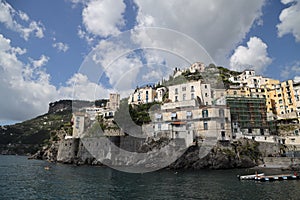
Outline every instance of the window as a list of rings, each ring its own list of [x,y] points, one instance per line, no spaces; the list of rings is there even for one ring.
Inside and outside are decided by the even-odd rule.
[[[221,131],[221,136],[223,140],[225,137],[225,131]]]
[[[248,133],[252,133],[252,129],[250,128],[248,128]]]
[[[161,124],[159,122],[158,126],[158,130],[161,130]]]
[[[179,101],[178,100],[178,96],[175,96],[175,102]]]
[[[178,94],[178,88],[175,88],[175,94]]]
[[[224,109],[219,109],[219,117],[224,117],[225,116]]]
[[[182,91],[186,91],[186,87],[182,87]]]
[[[203,118],[207,118],[208,116],[208,110],[203,110],[202,112],[202,116]]]
[[[225,129],[225,124],[223,123],[220,124],[221,129]]]
[[[146,91],[146,103],[148,103],[148,91]]]
[[[207,85],[204,85],[204,88],[207,89]]]
[[[194,93],[191,94],[191,99],[194,99]]]
[[[209,94],[205,93],[205,97],[208,97],[208,95]]]
[[[186,94],[183,94],[182,100],[185,101],[186,99]]]
[[[177,113],[171,113],[171,120],[176,120],[177,118]]]
[[[187,111],[186,113],[186,117],[187,119],[191,119],[192,117],[192,112],[191,111]]]
[[[208,124],[205,120],[203,126],[204,124],[204,130],[208,130]]]
[[[191,86],[191,92],[194,92],[194,86]]]
[[[283,95],[279,94],[278,93],[278,97],[281,97]]]
[[[237,91],[234,91],[233,94],[236,95],[237,95]]]
[[[158,121],[162,120],[162,114],[158,114],[158,112],[155,116],[156,120]]]

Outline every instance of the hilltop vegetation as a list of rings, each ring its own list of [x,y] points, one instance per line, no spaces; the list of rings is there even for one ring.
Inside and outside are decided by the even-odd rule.
[[[195,81],[202,80],[207,83],[210,83],[213,87],[218,88],[223,88],[227,89],[231,85],[235,85],[228,79],[232,76],[236,76],[240,74],[241,74],[241,72],[233,71],[228,69],[221,66],[215,66],[214,64],[210,64],[209,66],[205,68],[204,72],[201,72],[197,71],[193,73],[188,69],[184,71],[181,75],[175,77],[171,76],[170,76],[168,80],[163,81],[162,84],[164,86],[168,86],[180,84],[185,83],[189,81]]]
[[[33,153],[37,151],[41,146],[48,143],[50,139],[58,139],[54,131],[58,131],[61,129],[66,129],[66,132],[70,131],[70,126],[71,112],[66,110],[60,112],[42,115],[30,120],[25,121],[14,125],[4,126],[0,127],[0,153],[6,149],[8,154],[14,154]]]

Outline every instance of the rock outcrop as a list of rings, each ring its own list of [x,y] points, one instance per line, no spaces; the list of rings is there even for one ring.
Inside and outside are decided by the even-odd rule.
[[[150,140],[146,142],[136,141],[141,145],[133,144],[134,143],[129,144],[130,138],[123,140],[116,140],[116,136],[111,142],[117,142],[117,145],[123,149],[127,146],[128,149],[133,148],[134,151],[125,156],[120,153],[119,149],[112,149],[112,146],[107,146],[107,141],[100,139],[71,139],[56,143],[44,148],[37,153],[33,158],[44,159],[54,162],[58,161],[63,163],[80,165],[84,164],[91,165],[99,165],[106,164],[119,166],[153,167],[158,168],[165,167],[173,169],[206,169],[204,168],[215,169],[244,168],[248,168],[256,166],[262,163],[262,155],[259,150],[259,143],[251,140],[243,139],[231,144],[227,143],[225,144],[219,143],[212,148],[204,157],[200,156],[201,145],[190,146],[186,151],[178,148],[183,145],[165,138],[157,140]],[[164,165],[169,162],[173,164]],[[143,154],[142,158],[139,154]],[[172,161],[175,157],[176,159]]]

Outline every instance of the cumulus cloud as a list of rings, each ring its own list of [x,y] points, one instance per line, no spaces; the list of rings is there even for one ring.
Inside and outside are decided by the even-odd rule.
[[[87,31],[93,34],[105,37],[113,35],[120,33],[120,29],[125,23],[123,16],[124,11],[126,6],[123,0],[113,0],[115,1],[107,0],[90,0],[87,4],[83,10],[82,15],[83,19],[83,23],[85,26]]]
[[[44,55],[40,55],[42,56],[37,60],[33,60],[32,58],[29,59],[34,67],[37,68],[43,66],[48,62],[50,58]]]
[[[133,88],[133,84],[135,83],[137,74],[139,70],[143,65],[141,60],[136,53],[131,50],[127,45],[119,41],[102,40],[97,46],[94,50],[91,58],[97,65],[101,66],[103,72],[109,79],[109,84],[116,88],[120,91],[124,91]]]
[[[21,120],[27,119],[47,111],[47,103],[56,98],[56,88],[49,83],[49,76],[44,70],[37,68],[31,68],[23,63],[18,59],[19,53],[25,53],[17,48],[11,46],[11,41],[0,34],[0,88],[1,94],[6,97],[0,99],[0,119]]]
[[[188,35],[194,39],[205,48],[208,53],[218,62],[224,62],[229,53],[245,36],[255,21],[259,20],[262,14],[261,9],[264,4],[264,0],[242,1],[233,0],[231,1],[224,0],[202,1],[197,0],[181,1],[176,0],[162,1],[140,0],[135,0],[138,8],[137,22],[138,26],[145,26],[160,27],[172,29]],[[169,48],[172,44],[183,45],[177,38],[173,38],[167,35],[158,34],[156,38],[164,38],[160,41],[165,41],[165,45]],[[142,42],[148,39],[144,38],[141,38]],[[200,61],[201,57],[199,56],[198,60],[193,61]],[[189,50],[187,45],[185,49]]]
[[[300,25],[299,27],[300,21],[300,1],[298,0],[282,0],[281,2],[286,5],[286,4],[293,3],[289,7],[282,10],[279,17],[280,22],[277,26],[278,34],[279,37],[281,37],[287,34],[292,34],[297,42],[300,42]]]
[[[262,73],[266,68],[270,63],[271,65],[272,59],[268,56],[267,49],[267,45],[259,38],[255,37],[251,37],[247,43],[247,47],[242,46],[238,46],[235,50],[233,54],[230,59],[230,65],[231,69],[240,71],[249,68],[255,69],[258,73]]]
[[[39,38],[43,38],[44,37],[44,33],[43,32],[45,29],[42,23],[31,20],[29,18],[27,14],[21,11],[16,11],[11,5],[4,1],[0,1],[0,22],[4,24],[9,29],[17,32],[27,41],[31,34],[33,34],[37,37]],[[27,24],[26,26],[20,25],[22,24],[17,21],[17,18],[21,18],[20,19],[23,23]]]
[[[281,77],[285,79],[292,79],[292,77],[298,76],[299,78],[300,74],[300,61],[296,61],[292,63],[285,66],[283,70],[281,72]]]
[[[25,63],[20,60],[19,56],[26,53],[26,49],[22,49],[19,47],[14,47],[11,45],[11,41],[0,34],[0,86],[1,96],[6,98],[0,98],[0,123],[6,121],[20,121],[28,119],[47,112],[48,108],[47,106],[49,102],[67,98],[74,99],[93,100],[96,98],[107,98],[109,90],[104,89],[102,85],[95,83],[90,80],[84,74],[76,74],[70,78],[66,85],[58,88],[50,83],[50,76],[43,67],[48,61],[49,57],[42,55],[38,60],[29,59],[30,63]]]
[[[56,42],[58,43],[55,43],[52,45],[54,49],[55,48],[60,52],[66,52],[69,48],[68,44],[60,42]]]
[[[109,90],[98,84],[90,81],[88,77],[88,76],[85,75],[80,73],[76,73],[67,81],[66,85],[58,89],[59,96],[70,99],[75,99],[88,100],[92,101],[99,98],[108,98],[110,90]]]

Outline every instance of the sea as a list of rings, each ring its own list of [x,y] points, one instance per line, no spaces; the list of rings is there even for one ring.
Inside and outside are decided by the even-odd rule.
[[[122,199],[126,200],[147,199],[177,199],[231,199],[300,199],[300,180],[292,180],[272,182],[239,181],[236,175],[240,175],[255,173],[254,169],[212,170],[171,170],[165,169],[153,172],[141,174],[128,173],[117,171],[108,167],[101,166],[77,166],[71,165],[50,163],[46,161],[36,160],[29,160],[24,156],[0,156],[0,199],[48,199],[70,199],[74,200],[79,199]],[[266,169],[265,173],[283,173],[277,169]]]

